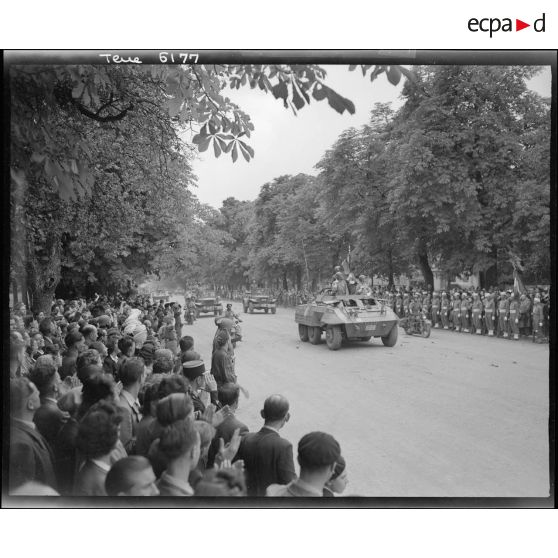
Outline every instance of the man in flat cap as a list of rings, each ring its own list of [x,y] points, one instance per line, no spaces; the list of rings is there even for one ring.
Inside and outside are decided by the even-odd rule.
[[[266,495],[276,497],[322,497],[324,487],[334,473],[336,463],[341,458],[341,450],[338,442],[329,434],[321,432],[312,432],[302,437],[298,445],[298,460],[300,467],[300,477],[285,485],[273,484],[267,488]]]

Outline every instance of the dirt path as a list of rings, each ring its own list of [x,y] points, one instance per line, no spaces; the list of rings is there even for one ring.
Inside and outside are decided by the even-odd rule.
[[[238,417],[254,431],[261,426],[260,410],[265,397],[273,393],[285,394],[291,405],[291,420],[281,433],[295,445],[302,435],[313,430],[327,431],[338,439],[348,465],[349,485],[345,495],[380,496],[546,497],[549,491],[548,458],[548,346],[434,330],[429,340],[407,335],[400,328],[398,344],[392,348],[385,348],[379,339],[345,346],[337,352],[328,350],[325,342],[317,346],[299,342],[293,309],[279,308],[276,315],[258,313],[242,315],[241,303],[234,303],[234,309],[242,316],[245,341],[238,345],[236,353],[238,381],[250,391],[250,398],[241,400]],[[211,344],[215,328],[213,316],[197,320],[194,326],[184,326],[183,333],[193,335],[205,361],[210,364]]]

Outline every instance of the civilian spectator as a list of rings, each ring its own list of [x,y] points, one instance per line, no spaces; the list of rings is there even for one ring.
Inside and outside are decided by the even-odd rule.
[[[105,479],[111,467],[111,453],[115,449],[118,439],[121,416],[114,404],[104,401],[100,401],[91,407],[80,423],[76,441],[76,447],[84,460],[79,469],[76,477],[74,494],[84,496],[101,496],[106,495],[105,486]]]
[[[135,445],[137,425],[142,418],[138,395],[145,377],[145,367],[142,359],[134,357],[125,361],[119,371],[119,376],[123,387],[120,393],[118,404],[122,412],[123,418],[120,431],[120,438],[124,446],[128,453],[132,453]]]
[[[200,438],[191,419],[187,418],[176,422],[164,428],[159,441],[159,449],[165,456],[167,460],[167,466],[158,482],[158,486],[161,496],[193,496],[194,492],[189,482],[189,475],[198,462],[200,454]]]
[[[15,378],[10,381],[10,417],[9,478],[9,487],[10,491],[22,485],[27,482],[34,481],[45,484],[56,490],[57,486],[53,465],[53,457],[51,449],[45,439],[37,429],[33,421],[34,415],[41,404],[39,392],[35,385],[26,378]]]
[[[323,497],[325,485],[331,478],[334,473],[336,464],[342,454],[338,443],[331,435],[321,432],[312,432],[302,437],[298,445],[298,460],[300,467],[300,476],[286,485],[273,484],[267,488],[266,495],[276,497]]]
[[[245,465],[248,491],[248,496],[264,496],[268,486],[272,484],[287,484],[295,478],[295,472],[292,447],[291,443],[280,437],[279,431],[290,419],[289,404],[286,398],[280,395],[272,395],[265,400],[261,415],[264,420],[264,425],[259,432],[247,433],[242,439],[238,453],[236,457],[243,460]]]
[[[105,491],[110,496],[156,496],[160,494],[156,484],[156,478],[154,474],[149,460],[141,456],[130,456],[122,459],[113,464],[105,479]]]

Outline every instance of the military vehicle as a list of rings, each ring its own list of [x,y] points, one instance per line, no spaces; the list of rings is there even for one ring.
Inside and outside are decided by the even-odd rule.
[[[161,300],[164,302],[169,302],[170,298],[170,293],[167,291],[157,291],[153,293],[152,297],[155,303],[157,303]]]
[[[300,339],[304,342],[308,341],[312,344],[320,344],[324,330],[327,345],[330,350],[340,350],[343,341],[368,341],[373,337],[380,337],[384,345],[391,348],[397,343],[399,318],[383,300],[377,299],[369,295],[335,295],[331,289],[324,289],[313,301],[297,306],[295,312],[295,321],[298,325]]]
[[[252,313],[256,310],[263,310],[267,314],[270,310],[272,314],[276,314],[276,298],[270,295],[261,293],[253,294],[250,292],[245,292],[243,299],[243,309],[245,313]]]
[[[214,316],[219,316],[223,314],[223,306],[218,296],[212,295],[209,295],[196,298],[195,302],[196,308],[196,313],[198,317],[202,313],[213,313]]]

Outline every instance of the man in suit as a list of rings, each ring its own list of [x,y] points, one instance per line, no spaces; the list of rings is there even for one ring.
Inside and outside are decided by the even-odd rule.
[[[39,431],[49,444],[53,450],[58,433],[63,425],[69,417],[68,413],[63,412],[58,406],[57,402],[61,381],[53,360],[45,356],[41,362],[38,361],[34,368],[30,371],[29,378],[35,385],[38,389],[40,394],[41,405],[34,414],[33,421]]]
[[[224,383],[218,390],[218,399],[221,406],[228,411],[223,421],[218,425],[208,453],[208,469],[213,465],[215,456],[219,449],[220,438],[224,444],[228,444],[233,436],[234,432],[238,429],[240,436],[243,436],[249,432],[248,427],[236,418],[235,414],[238,407],[240,389],[238,384],[228,383]]]
[[[288,400],[281,395],[272,395],[265,400],[261,415],[264,420],[264,425],[260,431],[246,434],[243,438],[235,460],[243,460],[245,466],[248,491],[248,496],[265,496],[266,488],[272,484],[287,484],[296,477],[293,458],[292,444],[279,436],[279,431],[288,421],[290,417]]]
[[[133,357],[126,360],[123,364],[119,372],[119,377],[123,387],[119,397],[118,405],[122,414],[122,421],[120,435],[121,441],[128,453],[132,453],[134,449],[136,438],[136,428],[142,417],[138,394],[145,378],[145,365],[141,358]]]
[[[9,467],[9,487],[10,491],[30,481],[35,481],[56,489],[57,485],[54,472],[52,452],[46,441],[37,429],[33,421],[36,410],[41,406],[39,391],[34,384],[24,377],[10,379],[10,405],[11,417]]]

